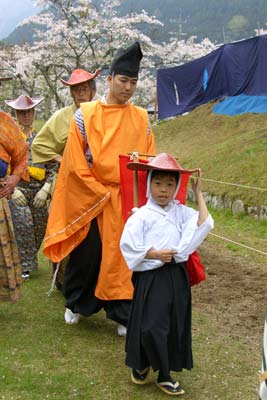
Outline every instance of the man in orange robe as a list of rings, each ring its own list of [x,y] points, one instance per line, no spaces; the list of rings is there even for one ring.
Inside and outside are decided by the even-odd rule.
[[[62,291],[66,299],[65,322],[77,324],[80,314],[88,316],[104,308],[108,317],[122,325],[127,325],[128,314],[133,291],[130,273],[122,257],[119,246],[120,237],[123,229],[123,221],[121,207],[119,155],[135,151],[142,153],[155,154],[154,136],[150,128],[148,113],[143,109],[128,102],[136,89],[139,67],[142,55],[140,46],[137,42],[125,50],[119,50],[113,61],[108,78],[109,90],[107,95],[101,100],[81,104],[72,121],[53,197],[44,245],[44,253],[54,262],[58,262],[68,255],[70,255],[65,271]]]

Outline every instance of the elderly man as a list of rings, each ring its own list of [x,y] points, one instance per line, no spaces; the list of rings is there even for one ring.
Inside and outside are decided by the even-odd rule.
[[[91,101],[95,95],[96,89],[95,79],[99,74],[101,70],[96,70],[93,74],[82,69],[75,69],[71,74],[70,78],[66,81],[61,78],[61,82],[65,85],[70,87],[70,92],[73,99],[73,104],[56,111],[44,125],[35,138],[32,144],[32,155],[34,163],[53,162],[60,163],[69,131],[70,122],[73,115],[80,106],[81,103]]]
[[[113,62],[107,79],[109,87],[107,95],[101,100],[82,104],[72,120],[71,127],[58,176],[49,218],[44,245],[44,253],[56,263],[70,254],[64,275],[63,292],[66,299],[65,323],[77,323],[80,315],[89,316],[104,307],[108,318],[118,322],[118,335],[125,333],[123,326],[127,325],[130,303],[133,291],[131,277],[120,251],[119,242],[123,227],[121,204],[119,162],[119,155],[134,151],[155,154],[154,136],[150,128],[147,111],[134,105],[129,101],[135,92],[142,53],[139,43],[137,42],[128,48],[119,50]]]
[[[56,177],[66,143],[69,131],[71,119],[81,103],[91,101],[95,95],[96,91],[96,87],[95,78],[100,74],[100,70],[96,70],[93,74],[83,69],[75,69],[72,72],[68,80],[61,79],[62,83],[70,88],[70,93],[73,100],[73,104],[65,107],[55,112],[48,121],[47,121],[34,139],[31,148],[33,163],[54,163],[54,178],[52,184],[51,192],[53,193],[53,189],[56,181]],[[64,259],[59,266],[56,277],[56,285],[61,290],[64,271],[64,267],[66,260]],[[56,272],[56,264],[53,264],[53,271]]]

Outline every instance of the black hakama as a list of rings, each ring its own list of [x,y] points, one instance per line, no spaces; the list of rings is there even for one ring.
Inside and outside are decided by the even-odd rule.
[[[178,263],[173,262],[165,265],[157,269],[133,273],[134,295],[127,329],[126,346],[126,365],[134,369],[142,370],[149,366],[155,371],[160,370],[164,376],[168,376],[171,371],[180,371],[184,368],[189,369],[193,368],[192,349],[191,322],[191,290],[187,271],[186,267],[186,263]]]
[[[88,317],[104,308],[107,318],[111,319],[125,326],[127,325],[131,301],[129,300],[101,300],[94,295],[95,289],[97,282],[100,268],[102,247],[100,235],[96,218],[93,219],[88,233],[84,240],[71,252],[65,268],[63,281],[62,292],[66,300],[66,307],[70,309],[73,313],[78,313],[84,316]]]

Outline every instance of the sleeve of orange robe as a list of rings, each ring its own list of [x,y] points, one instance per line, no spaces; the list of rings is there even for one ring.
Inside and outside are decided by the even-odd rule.
[[[156,150],[154,134],[150,126],[150,124],[149,122],[148,129],[148,134],[147,141],[148,141],[147,145],[148,149],[146,153],[155,155],[156,154]]]
[[[1,121],[0,128],[0,156],[5,162],[10,163],[11,169],[11,174],[21,176],[24,180],[28,181],[30,179],[26,170],[28,159],[28,145],[23,138],[18,126],[12,118],[7,114],[3,112],[0,112],[0,117]]]
[[[71,123],[70,130],[67,141],[58,175],[50,210],[44,244],[44,254],[54,262],[59,262],[64,258],[84,239],[88,232],[90,225],[90,221],[102,212],[110,197],[109,191],[100,183],[96,181],[93,175],[85,157],[85,142],[73,118]]]

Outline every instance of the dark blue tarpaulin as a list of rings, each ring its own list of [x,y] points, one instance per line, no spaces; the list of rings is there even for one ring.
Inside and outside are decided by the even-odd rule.
[[[193,110],[195,107],[226,96],[235,96],[243,93],[249,95],[258,96],[267,95],[267,35],[263,35],[241,41],[224,45],[205,56],[183,65],[177,67],[162,69],[158,69],[157,75],[158,113],[159,119],[163,119],[184,113]]]

